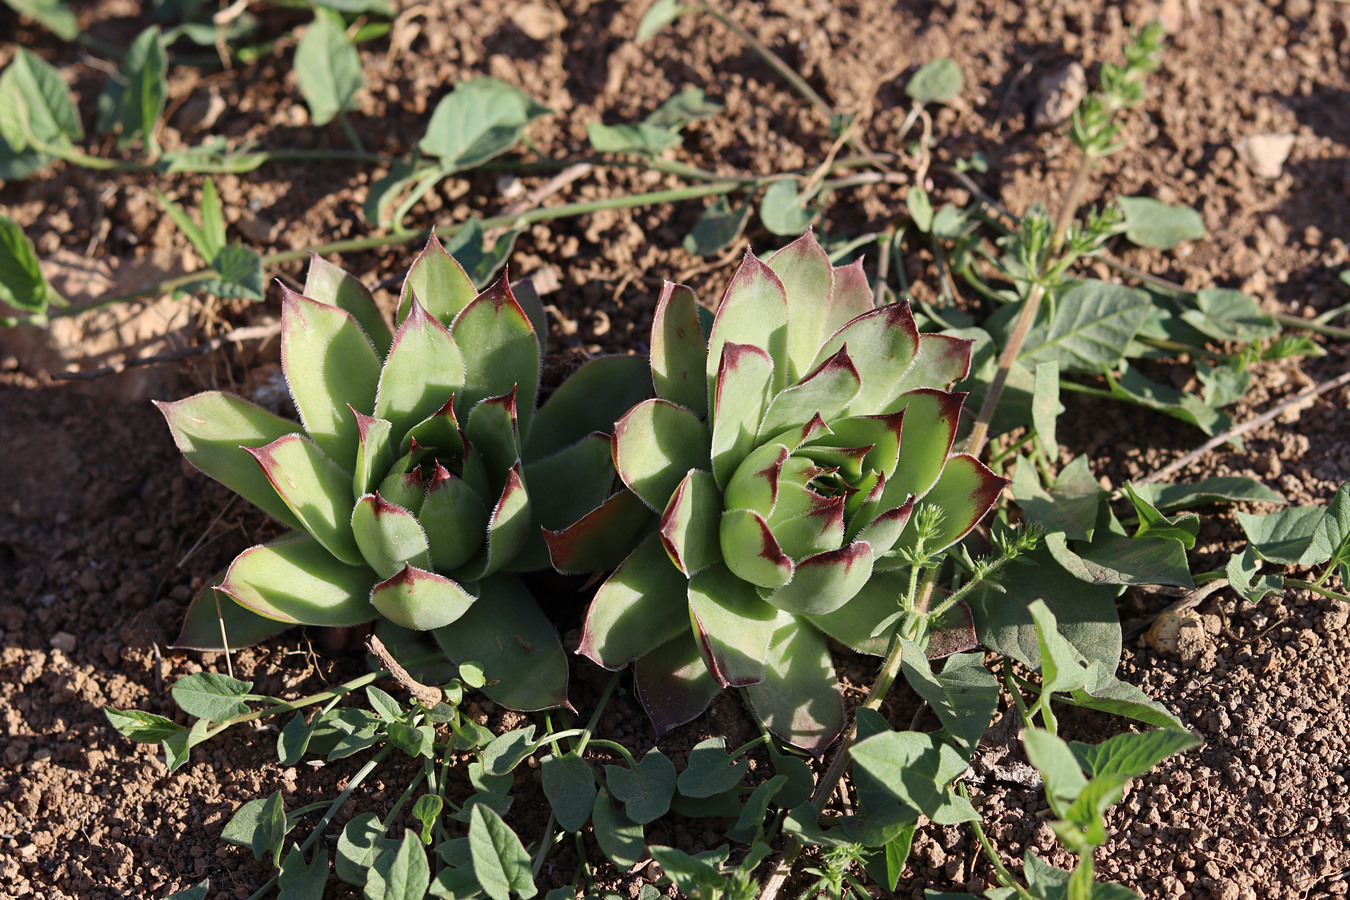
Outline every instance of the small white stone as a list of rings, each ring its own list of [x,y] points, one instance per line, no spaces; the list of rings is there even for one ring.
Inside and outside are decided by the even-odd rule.
[[[1045,75],[1037,82],[1036,89],[1037,100],[1033,116],[1033,125],[1038,128],[1052,128],[1068,120],[1088,90],[1087,76],[1082,66],[1076,62],[1071,62],[1068,66]]]
[[[76,650],[77,640],[74,635],[62,630],[50,638],[49,643],[53,648],[59,650],[68,655],[72,654]]]
[[[1296,141],[1296,136],[1291,133],[1254,135],[1242,138],[1235,142],[1234,149],[1239,157],[1255,175],[1261,178],[1271,180],[1278,178],[1282,174],[1284,165]]]

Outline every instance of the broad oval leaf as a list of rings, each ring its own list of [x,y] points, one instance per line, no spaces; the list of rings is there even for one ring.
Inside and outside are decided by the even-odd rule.
[[[442,168],[447,172],[474,167],[510,149],[520,138],[526,125],[532,120],[549,112],[518,89],[494,78],[482,77],[459,82],[451,92],[438,102],[419,146],[425,154],[440,158]]]
[[[299,41],[295,53],[294,66],[301,91],[309,107],[312,121],[317,126],[323,126],[351,108],[355,95],[365,86],[358,50],[348,38],[340,17],[321,11]]]

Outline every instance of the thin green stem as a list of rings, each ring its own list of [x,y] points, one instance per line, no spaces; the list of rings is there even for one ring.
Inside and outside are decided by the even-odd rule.
[[[580,740],[572,750],[579,756],[583,753],[587,745],[592,739],[592,735],[599,722],[604,709],[617,686],[621,676],[621,672],[616,672],[611,677],[603,691],[592,714],[583,731]]]
[[[1056,218],[1049,249],[1051,260],[1047,260],[1042,263],[1043,271],[1051,262],[1061,251],[1068,228],[1077,210],[1079,200],[1096,158],[1090,153],[1083,153],[1077,169],[1066,193]]]
[[[303,844],[298,847],[302,857],[316,843],[358,786],[367,778],[391,751],[391,746],[386,745],[354,775],[345,788],[333,801],[318,824]],[[250,896],[248,900],[260,900],[270,892],[277,882],[277,876],[273,875],[266,883]]]
[[[357,153],[365,153],[366,149],[348,115],[344,112],[339,112],[337,117],[344,133]]]
[[[603,739],[592,739],[588,744],[589,747],[612,751],[622,757],[632,770],[637,768],[638,762],[629,750],[620,743]]]
[[[981,821],[977,816],[970,824],[980,844],[990,861],[1004,886],[1014,889],[1022,900],[1034,900],[1033,896],[1011,873],[1005,866],[982,827]],[[969,793],[964,783],[957,783],[957,792],[965,801],[970,802]]]
[[[371,684],[391,673],[385,669],[380,669],[331,689],[291,701],[280,703],[221,721],[208,731],[208,737],[215,736],[231,726],[302,708],[341,697],[367,685]],[[407,661],[406,665],[414,665],[443,658],[443,654],[427,654]]]
[[[555,814],[550,807],[550,813],[543,837],[540,842],[539,848],[532,862],[531,869],[532,879],[537,879],[553,842],[556,821]]]
[[[1350,604],[1350,595],[1322,587],[1320,583],[1315,583],[1300,579],[1285,577],[1283,581],[1285,586],[1308,590],[1325,597]]]
[[[834,115],[834,107],[810,86],[801,76],[776,54],[736,21],[718,8],[705,4],[698,4],[691,9],[709,14],[738,36],[744,42],[800,94],[828,118]]]
[[[1022,346],[1037,316],[1045,290],[1044,285],[1038,282],[1032,286],[1001,355],[998,368],[978,414],[967,445],[968,452],[977,458],[981,453],[987,440],[990,423],[1012,368],[1021,352]]]
[[[1350,329],[1327,325],[1285,314],[1277,314],[1273,316],[1280,325],[1307,331],[1326,336],[1342,339],[1350,339]]]

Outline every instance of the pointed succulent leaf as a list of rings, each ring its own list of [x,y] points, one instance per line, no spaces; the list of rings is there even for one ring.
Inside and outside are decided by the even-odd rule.
[[[771,520],[771,528],[784,553],[793,560],[802,560],[822,553],[836,551],[843,547],[845,532],[845,498],[841,496],[822,499],[819,505],[811,511],[782,521]]]
[[[419,520],[425,533],[431,559],[440,571],[451,572],[467,562],[483,547],[487,537],[488,513],[481,499],[464,481],[437,464],[436,472],[429,485],[419,516]]]
[[[567,705],[568,662],[555,630],[530,593],[512,576],[495,576],[478,584],[479,599],[461,619],[432,633],[448,658],[461,665],[467,662],[477,662],[489,683],[481,691],[496,702],[515,710],[531,711]]]
[[[774,633],[769,646],[764,681],[746,688],[746,696],[757,718],[772,732],[788,743],[806,750],[818,757],[841,733],[844,723],[844,711],[839,687],[825,637],[803,621],[785,612],[779,612]]]
[[[883,411],[894,394],[894,385],[908,372],[919,351],[920,337],[908,304],[897,303],[887,305],[853,319],[828,337],[812,365],[813,370],[845,347],[861,375],[862,387],[848,408],[855,414],[871,414]]]
[[[157,402],[156,406],[164,416],[177,446],[192,465],[290,527],[301,528],[300,522],[281,498],[245,448],[264,446],[300,430],[297,423],[277,416],[241,398],[211,390],[180,401]]]
[[[860,257],[851,264],[834,268],[833,292],[821,336],[832,335],[850,321],[874,309],[874,296],[863,267],[863,261]]]
[[[927,552],[935,552],[953,544],[965,537],[992,507],[1002,490],[1009,484],[1008,480],[995,475],[982,462],[967,454],[957,454],[949,459],[937,483],[922,501],[933,504],[944,512],[935,535],[926,546]],[[908,530],[900,539],[898,546],[909,547],[916,530]]]
[[[841,447],[870,447],[863,462],[863,470],[874,470],[889,480],[893,476],[898,466],[903,427],[904,411],[887,415],[861,416],[837,419],[830,424],[833,434],[829,439],[829,443]]]
[[[459,313],[474,300],[477,292],[471,280],[463,268],[445,249],[434,233],[428,239],[426,246],[414,262],[405,280],[399,302],[397,319],[400,323],[409,313],[414,294],[432,316],[448,327]]]
[[[613,462],[610,435],[594,432],[558,452],[524,465],[525,482],[548,489],[539,491],[532,497],[534,520],[546,529],[564,528],[600,505],[607,499],[616,475]]]
[[[678,484],[691,469],[710,469],[711,463],[709,457],[710,436],[706,425],[688,410],[667,401],[653,399],[640,403],[614,425],[613,454],[616,468],[624,483],[655,511],[664,510]]]
[[[699,647],[692,634],[686,632],[638,659],[634,666],[636,690],[659,738],[674,727],[689,722],[704,712],[722,688],[704,663]]]
[[[397,574],[375,586],[371,591],[370,602],[385,617],[397,625],[417,631],[426,631],[445,626],[461,618],[475,602],[475,597],[453,580],[411,565],[406,565]]]
[[[851,600],[831,613],[809,617],[809,621],[826,634],[855,651],[874,656],[885,655],[890,633],[873,634],[880,624],[896,616],[901,610],[900,599],[908,588],[908,570],[885,571],[874,571],[871,577]]]
[[[187,649],[207,651],[224,651],[251,646],[285,631],[293,626],[294,622],[278,620],[258,614],[217,590],[214,583],[203,589],[190,603],[178,636],[170,646],[176,649]]]
[[[321,303],[325,303],[345,310],[350,313],[363,330],[381,357],[387,356],[393,337],[390,327],[370,292],[361,281],[340,267],[315,254],[311,254],[303,294]]]
[[[770,437],[819,415],[827,422],[837,417],[857,397],[863,379],[845,347],[834,355],[823,362],[804,379],[776,395],[769,404],[758,430],[759,438]]]
[[[720,347],[721,359],[712,396],[713,416],[711,452],[713,472],[720,486],[725,486],[735,470],[755,446],[757,433],[769,401],[775,366],[768,353],[757,347],[733,343]]]
[[[359,440],[357,426],[347,407],[363,410],[372,409],[380,376],[381,362],[369,340],[355,319],[345,311],[283,288],[281,358],[292,397],[308,433],[321,450],[344,470],[351,471],[354,467]]]
[[[789,464],[791,454],[788,447],[780,443],[768,442],[757,447],[741,462],[727,483],[723,502],[726,507],[754,510],[767,518],[774,513],[780,491],[784,466]]]
[[[486,553],[483,565],[474,572],[474,578],[482,578],[501,570],[515,558],[525,545],[534,527],[532,520],[530,499],[523,478],[519,463],[509,469],[506,483],[488,522]]]
[[[726,566],[739,578],[759,587],[776,588],[788,583],[793,578],[794,564],[783,552],[767,522],[759,513],[744,509],[725,510],[719,524],[719,543]]]
[[[969,373],[974,340],[945,334],[925,333],[919,336],[919,348],[914,362],[908,371],[891,389],[890,395],[891,401],[910,391],[923,387],[945,390],[953,384],[966,378]],[[889,403],[887,409],[894,408]]]
[[[898,461],[894,476],[888,480],[883,505],[899,505],[908,495],[923,498],[934,485],[943,471],[954,440],[965,395],[925,388],[906,393],[898,402],[904,412]]]
[[[710,472],[695,469],[690,471],[676,489],[660,520],[660,538],[672,562],[687,576],[721,559],[719,541],[718,522],[722,511],[721,495]]]
[[[768,645],[775,629],[776,611],[762,600],[753,586],[735,575],[727,566],[712,565],[698,572],[690,579],[688,587],[689,608],[705,663],[719,683],[726,687],[742,687],[763,679]]]
[[[576,574],[613,569],[618,566],[633,546],[633,538],[651,521],[651,510],[632,491],[622,489],[613,494],[597,507],[563,529],[545,531],[544,536],[548,545],[550,561],[555,569],[564,574]]]
[[[289,623],[334,626],[359,624],[376,617],[368,599],[371,588],[379,578],[366,566],[349,566],[338,561],[320,544],[307,534],[244,550],[232,563],[219,590],[258,615]]]
[[[686,581],[673,567],[656,535],[650,535],[601,586],[589,606],[578,652],[605,668],[616,670],[690,630]]]
[[[541,298],[531,278],[527,277],[511,283],[510,290],[529,320],[540,346],[541,359],[547,357],[548,316]],[[494,249],[494,253],[500,246],[500,238],[499,243]],[[478,223],[478,219],[470,219],[473,223]],[[509,247],[502,255],[509,254]]]
[[[853,598],[871,576],[873,556],[871,547],[863,542],[856,542],[842,548],[808,557],[797,564],[793,580],[764,598],[772,605],[783,611],[799,615],[823,615],[837,610]]]
[[[353,473],[353,493],[358,496],[374,491],[396,458],[396,450],[392,436],[392,424],[386,420],[367,416],[349,406],[349,410],[354,417],[358,428],[358,448]]]
[[[804,234],[772,255],[766,266],[777,275],[784,289],[787,310],[786,383],[791,384],[816,367],[817,352],[825,336],[824,327],[831,304],[833,285],[833,271],[828,257],[809,228]]]
[[[414,294],[409,313],[400,324],[381,373],[374,407],[375,416],[393,422],[398,440],[414,426],[443,407],[447,400],[462,389],[464,382],[464,358],[445,327],[430,316]]]
[[[651,373],[657,396],[688,408],[699,418],[706,418],[708,397],[706,380],[707,352],[704,336],[700,328],[696,295],[688,287],[667,282],[663,286],[654,315],[650,356]]]
[[[900,506],[878,515],[858,532],[856,540],[865,541],[873,547],[874,558],[879,558],[892,549],[905,529],[911,516],[915,501],[912,495]]]
[[[351,477],[310,442],[297,435],[287,435],[263,447],[246,450],[259,464],[276,491],[306,531],[317,539],[333,556],[350,565],[364,565],[351,530],[350,513],[354,498],[351,491]]]
[[[451,333],[465,360],[465,388],[461,397],[457,398],[458,410],[463,412],[484,398],[505,395],[514,389],[519,407],[519,432],[528,434],[538,392],[540,368],[540,347],[528,317],[516,301],[504,275],[459,313],[451,326]]]
[[[636,356],[611,356],[590,360],[565,380],[541,405],[534,418],[525,446],[523,459],[530,462],[555,454],[591,434],[612,432],[616,421],[631,408],[651,396],[650,377],[646,360]]]
[[[401,507],[416,516],[420,511],[426,495],[420,469],[415,460],[415,454],[411,453],[405,459],[395,464],[377,486],[375,491],[388,502]]]
[[[416,517],[408,510],[384,500],[378,493],[364,495],[356,502],[351,515],[351,524],[356,542],[365,560],[383,580],[391,578],[407,565],[426,570],[431,566],[427,537]]]
[[[438,410],[412,427],[404,437],[398,448],[399,454],[406,455],[411,452],[413,442],[426,451],[433,452],[438,459],[452,463],[462,461],[466,454],[466,443],[454,411],[454,398],[450,397]]]
[[[764,353],[772,363],[774,393],[782,389],[786,383],[787,304],[783,284],[776,275],[747,249],[720,302],[710,335],[707,360],[708,396],[715,401],[723,367],[723,347],[728,344],[752,346]]]
[[[489,484],[497,491],[502,486],[508,469],[520,461],[519,425],[519,411],[516,392],[512,390],[503,396],[487,398],[476,405],[469,414],[464,433],[468,443],[481,459],[488,477]]]

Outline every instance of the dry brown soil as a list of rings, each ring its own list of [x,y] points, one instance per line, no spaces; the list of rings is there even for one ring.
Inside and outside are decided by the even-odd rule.
[[[149,400],[213,386],[249,391],[266,384],[276,347],[254,343],[117,378],[61,382],[58,350],[101,366],[120,342],[141,353],[191,345],[224,326],[274,321],[276,300],[250,308],[149,305],[138,319],[57,334],[55,351],[28,333],[0,356],[0,896],[46,898],[159,897],[208,875],[221,896],[247,897],[268,875],[244,850],[220,845],[217,834],[240,802],[281,788],[291,807],[335,793],[359,762],[285,770],[275,763],[273,731],[240,732],[199,749],[187,769],[169,776],[150,750],[119,738],[100,713],[104,703],[173,714],[166,686],[186,672],[223,668],[223,657],[167,650],[191,594],[266,528],[262,519],[182,463]],[[1151,898],[1304,898],[1346,894],[1350,861],[1350,792],[1346,783],[1350,643],[1345,606],[1297,592],[1253,607],[1219,592],[1200,607],[1206,635],[1182,657],[1129,645],[1121,674],[1174,710],[1206,743],[1139,780],[1110,818],[1115,836],[1097,855],[1098,872]],[[1241,286],[1271,310],[1307,316],[1350,299],[1334,274],[1346,264],[1350,221],[1350,104],[1346,104],[1349,5],[1331,0],[1181,0],[1162,4],[1172,41],[1145,108],[1125,128],[1126,150],[1103,164],[1087,199],[1143,193],[1199,209],[1211,234],[1167,254],[1119,248],[1127,262],[1192,286]],[[586,122],[633,120],[682,88],[699,85],[726,102],[725,115],[690,127],[674,158],[716,170],[762,173],[819,163],[831,144],[826,123],[712,19],[689,17],[641,48],[630,42],[639,11],[626,3],[561,0],[560,31],[531,38],[546,4],[432,2],[396,29],[397,51],[386,41],[368,47],[357,128],[372,150],[407,153],[436,101],[455,80],[484,72],[518,85],[556,112],[530,130],[539,152],[557,158],[584,156]],[[917,65],[944,54],[962,64],[968,82],[960,102],[936,115],[939,162],[980,151],[990,162],[979,183],[1015,211],[1060,195],[1077,161],[1064,135],[1031,124],[1040,78],[1078,59],[1088,68],[1118,55],[1129,22],[1157,7],[1100,0],[852,0],[846,3],[766,1],[733,12],[841,109],[852,109],[887,71],[865,139],[888,150],[904,110],[902,84]],[[522,236],[511,265],[520,274],[554,273],[558,364],[586,353],[641,350],[661,278],[685,280],[712,297],[728,273],[727,260],[701,261],[678,248],[701,209],[699,202],[536,225]],[[26,183],[0,187],[0,207],[23,224],[45,258],[83,273],[90,296],[195,263],[149,193],[154,186],[192,202],[200,177],[107,176],[60,166]],[[219,177],[235,238],[268,253],[366,233],[357,209],[377,171],[354,164],[274,164],[250,175]],[[275,57],[224,75],[174,67],[170,97],[185,100],[161,136],[169,148],[203,139],[195,126],[214,91],[226,104],[213,132],[276,147],[342,147],[341,129],[309,127],[284,42]],[[1243,452],[1215,451],[1188,468],[1187,477],[1236,472],[1260,478],[1297,503],[1325,502],[1350,472],[1350,425],[1343,391],[1252,433]],[[1201,442],[1198,432],[1146,412],[1074,399],[1060,429],[1066,453],[1088,452],[1095,472],[1116,481],[1149,472]],[[264,693],[298,695],[360,673],[360,657],[315,646],[299,632],[236,655],[234,669]],[[1029,847],[1058,863],[1041,793],[991,776],[974,791],[996,845],[1013,862]],[[981,890],[993,877],[968,834],[931,826],[922,832],[899,893],[920,898],[922,887]],[[0,31],[60,66],[90,126],[104,76],[90,55],[36,30],[0,6]],[[1325,359],[1263,368],[1239,420],[1346,367],[1347,349],[1331,340]],[[492,173],[447,182],[414,217],[420,225],[503,209],[502,187]],[[846,234],[874,230],[899,216],[904,189],[866,187],[842,196],[824,226]],[[679,180],[637,170],[597,169],[548,204],[672,186]],[[125,45],[148,20],[130,0],[77,3],[82,24],[104,40]],[[676,758],[706,733],[754,734],[736,700],[724,697],[710,715],[662,740]],[[1233,149],[1242,137],[1293,133],[1293,149],[1278,178],[1257,178]],[[621,695],[602,720],[600,732],[643,750],[653,739],[631,698]],[[397,247],[341,260],[371,283],[402,275],[413,248]],[[1227,513],[1214,509],[1199,546],[1198,567],[1221,566],[1238,535]],[[401,789],[398,769],[382,772],[342,814],[386,808]],[[696,850],[716,841],[716,832],[698,823],[654,830],[648,838]],[[1067,717],[1073,735],[1095,740],[1122,726],[1104,716]],[[578,662],[573,696],[586,715],[603,676]],[[561,848],[540,877],[543,888],[568,883],[577,858]],[[1161,609],[1171,598],[1134,592],[1121,601],[1126,620]],[[512,820],[528,840],[542,830],[537,803],[519,802]],[[557,611],[563,632],[576,628],[579,611],[564,600]],[[279,35],[294,18],[261,9],[266,26]],[[605,882],[635,897],[641,876]],[[477,715],[497,726],[514,720],[485,705]],[[931,186],[940,199],[954,189],[940,174]],[[867,667],[843,661],[865,688]],[[932,283],[919,256],[910,275]],[[751,231],[761,250],[774,238]]]

